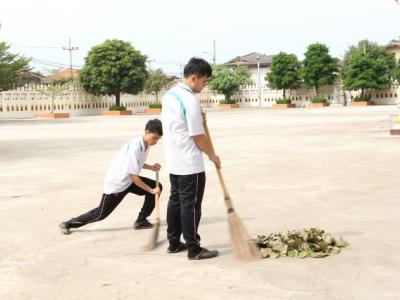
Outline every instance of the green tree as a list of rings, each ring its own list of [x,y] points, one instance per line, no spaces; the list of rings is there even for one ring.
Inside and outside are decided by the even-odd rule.
[[[238,65],[234,70],[234,72],[237,78],[237,80],[240,86],[247,85],[249,85],[253,83],[251,79],[251,74],[247,66],[242,65]]]
[[[208,82],[210,89],[219,93],[222,93],[225,97],[225,101],[229,104],[231,96],[239,90],[239,85],[237,77],[235,75],[234,71],[223,66],[213,66],[213,74],[211,78]]]
[[[380,46],[376,43],[366,40],[362,40],[356,45],[358,46],[352,46],[350,47],[348,53],[347,51],[345,55],[344,62],[350,56],[353,51],[356,53],[359,52],[368,53],[371,58],[375,59],[379,58],[383,58],[386,62],[389,68],[392,70],[396,67],[396,62],[394,58],[394,54],[389,53],[388,54],[384,48],[385,47]]]
[[[389,88],[391,81],[391,77],[396,65],[393,55],[386,53],[383,47],[381,47],[375,43],[364,40],[359,42],[357,46],[351,46],[345,55],[343,63],[342,76],[344,88],[348,90],[357,89],[361,89],[361,97],[365,97],[365,90],[370,88],[380,90]]]
[[[400,59],[399,61],[395,68],[393,72],[393,76],[395,80],[396,79],[400,84]]]
[[[7,90],[12,88],[19,83],[19,73],[23,71],[27,71],[31,70],[29,63],[30,59],[8,52],[9,46],[4,42],[0,42],[0,90]]]
[[[300,83],[300,74],[299,70],[300,68],[300,64],[295,54],[289,54],[282,52],[274,56],[272,60],[271,68],[270,72],[265,75],[265,80],[267,80],[270,87],[274,89],[283,89],[283,98],[286,98],[286,89],[294,89],[299,87]]]
[[[338,71],[337,64],[337,60],[329,55],[329,50],[327,46],[319,43],[315,43],[308,46],[303,63],[303,67],[301,71],[302,78],[306,87],[310,88],[314,88],[315,94],[318,97],[319,88],[324,85],[329,85],[334,83],[336,76],[336,72]]]
[[[148,74],[146,70],[145,62],[147,57],[134,48],[129,42],[114,39],[112,40],[107,40],[103,43],[92,48],[85,60],[85,64],[80,72],[79,79],[85,91],[97,95],[114,95],[116,99],[116,107],[120,106],[120,94],[125,93],[136,94],[142,91]]]
[[[162,70],[161,69],[157,69],[155,70],[151,70],[149,71],[149,75],[145,83],[144,91],[152,93],[153,92],[154,92],[156,96],[156,101],[158,104],[158,96],[159,92],[166,88],[169,84],[169,82],[166,76]]]

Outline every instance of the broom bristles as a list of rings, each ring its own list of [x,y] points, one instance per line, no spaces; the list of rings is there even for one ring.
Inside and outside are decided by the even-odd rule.
[[[246,230],[239,217],[234,210],[228,213],[228,218],[231,241],[233,251],[237,258],[241,260],[248,260],[246,261],[253,260],[259,258],[259,254],[255,244],[251,241],[249,236]]]
[[[154,224],[154,226],[152,230],[150,239],[147,245],[145,245],[143,249],[146,251],[151,251],[155,249],[157,245],[158,235],[159,235],[160,221],[158,218],[157,220]]]

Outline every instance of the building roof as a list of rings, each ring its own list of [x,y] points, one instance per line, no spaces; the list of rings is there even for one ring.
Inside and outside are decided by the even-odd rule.
[[[22,71],[20,72],[19,72],[18,76],[21,78],[35,78],[42,79],[44,76],[38,72],[28,71]]]
[[[261,58],[260,59],[260,66],[270,66],[272,62],[272,59],[273,55],[268,55],[262,54],[255,52],[253,52],[246,55],[235,57],[222,65],[229,66],[245,65],[250,67],[257,66],[257,61],[258,63],[257,57]]]
[[[71,69],[69,68],[65,68],[56,71],[50,75],[46,77],[41,81],[44,83],[51,83],[58,82],[67,81],[71,79]],[[79,70],[77,69],[72,69],[73,76],[74,80],[78,78]]]
[[[395,39],[391,40],[388,44],[384,46],[385,49],[392,48],[400,48],[400,40],[393,40]]]

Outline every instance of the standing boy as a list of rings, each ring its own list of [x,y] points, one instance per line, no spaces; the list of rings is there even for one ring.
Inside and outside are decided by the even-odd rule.
[[[166,167],[170,175],[171,193],[168,204],[167,215],[167,236],[169,243],[168,252],[173,253],[188,249],[188,259],[193,260],[211,258],[218,256],[218,251],[205,249],[200,246],[200,237],[198,233],[198,228],[201,216],[201,205],[204,192],[206,179],[203,158],[203,152],[220,168],[220,158],[210,149],[204,130],[200,103],[194,93],[200,93],[205,86],[208,79],[212,74],[211,66],[205,60],[198,58],[191,58],[184,69],[184,77],[183,82],[169,90],[162,99],[162,118],[163,126]],[[180,236],[183,232],[186,245],[180,242]]]

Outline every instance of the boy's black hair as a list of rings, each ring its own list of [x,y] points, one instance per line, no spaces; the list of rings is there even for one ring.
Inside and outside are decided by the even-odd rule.
[[[190,76],[191,75],[197,75],[201,77],[204,76],[211,77],[212,73],[212,69],[209,63],[205,60],[200,58],[194,57],[193,56],[185,66],[184,69],[184,77],[186,78]]]
[[[164,135],[163,134],[162,124],[160,120],[158,119],[152,119],[154,120],[149,120],[146,125],[145,130],[151,133],[155,133],[159,135],[160,136]]]

